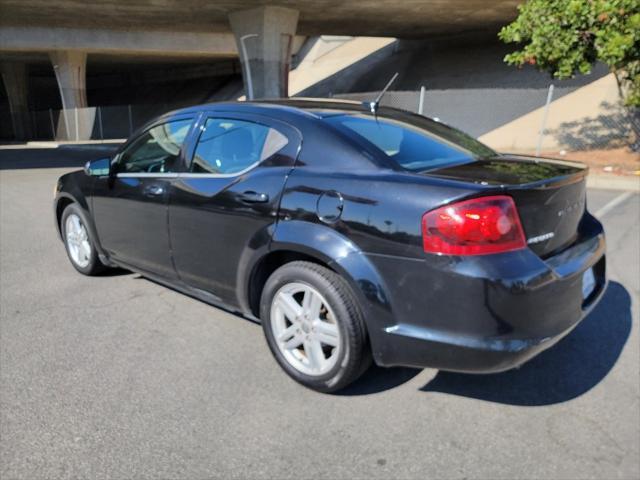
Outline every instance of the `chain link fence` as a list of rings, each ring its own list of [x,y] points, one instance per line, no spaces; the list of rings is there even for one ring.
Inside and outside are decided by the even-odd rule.
[[[137,129],[157,116],[186,105],[162,103],[164,104],[137,104],[67,109],[52,109],[26,112],[24,121],[29,122],[30,140],[38,140],[74,141],[95,140],[123,139],[128,137]],[[6,111],[0,111],[0,120],[3,125],[11,126],[12,118],[7,108]]]
[[[640,111],[627,109],[620,104],[617,90],[610,84],[592,87],[592,91],[577,96],[569,87],[555,87],[552,92],[544,89],[503,89],[499,88],[444,90],[390,91],[383,96],[381,105],[423,114],[465,131],[497,150],[528,153],[603,150],[633,146],[637,148],[640,129]],[[27,112],[31,139],[67,141],[121,139],[129,137],[133,131],[158,115],[186,105],[163,103],[93,107],[63,110],[52,109]],[[376,98],[379,92],[363,92],[336,95],[332,98],[368,101]],[[9,109],[0,111],[1,122],[5,130],[12,128]]]
[[[630,146],[637,149],[640,129],[640,111],[627,108],[620,104],[617,90],[611,92],[611,85],[603,85],[601,89],[594,88],[587,101],[581,96],[569,95],[573,89],[553,86],[550,90],[536,89],[490,89],[399,91],[389,91],[382,98],[381,105],[397,108],[431,117],[473,135],[497,150],[530,153],[569,151],[605,150]],[[379,92],[364,92],[336,95],[332,98],[360,101],[371,101]],[[602,100],[593,102],[594,97]]]

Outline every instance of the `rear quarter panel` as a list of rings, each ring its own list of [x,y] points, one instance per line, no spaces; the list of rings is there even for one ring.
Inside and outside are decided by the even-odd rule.
[[[287,180],[280,207],[280,221],[285,222],[292,220],[322,225],[339,233],[353,243],[356,249],[364,253],[419,258],[425,258],[422,247],[421,220],[423,213],[439,206],[476,193],[483,188],[453,182],[425,179],[415,175],[405,174],[389,170],[373,171],[354,171],[331,173],[318,169],[305,167],[294,169]],[[342,209],[340,217],[334,222],[321,221],[322,207],[321,199],[328,192],[336,192],[342,199]]]
[[[384,349],[384,329],[396,324],[394,300],[398,297],[393,293],[402,283],[402,272],[381,271],[378,265],[401,259],[410,261],[425,262],[425,254],[422,247],[421,218],[426,211],[448,202],[476,193],[473,188],[446,181],[429,181],[420,177],[403,174],[388,170],[372,171],[351,171],[340,173],[329,173],[320,169],[304,167],[294,169],[289,176],[282,197],[278,222],[270,249],[296,250],[323,260],[345,278],[358,298],[366,321],[374,357],[378,362]],[[322,221],[322,199],[326,192],[336,192],[342,200],[341,214],[336,221]]]

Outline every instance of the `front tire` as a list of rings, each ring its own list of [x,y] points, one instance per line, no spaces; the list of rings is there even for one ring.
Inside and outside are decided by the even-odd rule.
[[[61,219],[61,231],[67,254],[74,268],[82,274],[91,276],[99,274],[106,268],[100,261],[86,218],[80,207],[75,204],[70,204],[64,210]]]
[[[366,331],[360,310],[352,293],[345,280],[333,271],[314,263],[296,260],[281,267],[268,278],[261,296],[260,317],[267,342],[275,358],[288,375],[298,382],[312,389],[322,392],[337,391],[356,380],[370,364],[371,358],[367,342]]]

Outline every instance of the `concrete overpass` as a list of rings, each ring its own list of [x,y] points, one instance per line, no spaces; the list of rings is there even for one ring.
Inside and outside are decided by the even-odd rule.
[[[276,2],[253,0],[116,0],[109,2],[86,2],[79,0],[0,0],[0,62],[17,137],[28,137],[26,74],[25,64],[34,56],[48,56],[54,68],[64,109],[86,108],[86,69],[87,55],[102,54],[138,57],[205,58],[240,58],[245,89],[249,98],[282,97],[288,94],[288,77],[291,54],[298,49],[306,37],[322,34],[341,35],[391,36],[401,38],[424,38],[457,34],[469,31],[495,30],[515,17],[518,0],[362,0],[355,2],[328,0],[287,0]]]

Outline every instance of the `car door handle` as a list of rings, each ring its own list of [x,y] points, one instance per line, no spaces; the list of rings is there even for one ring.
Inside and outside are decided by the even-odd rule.
[[[264,203],[268,202],[269,198],[268,194],[264,193],[261,193],[253,191],[244,191],[240,196],[240,200],[247,203]]]
[[[164,194],[165,190],[163,186],[153,184],[155,185],[150,185],[144,188],[143,193],[147,196],[159,196]]]

